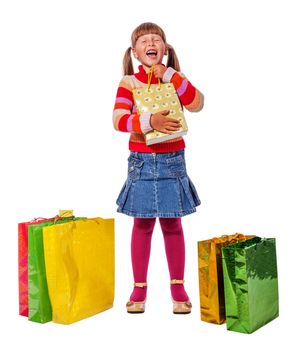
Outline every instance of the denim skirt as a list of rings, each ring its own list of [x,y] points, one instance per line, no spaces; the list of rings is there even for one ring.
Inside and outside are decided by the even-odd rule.
[[[194,185],[187,174],[185,160],[184,149],[176,152],[162,153],[151,153],[131,152],[128,161],[128,171],[127,178],[121,190],[116,202],[118,206],[117,212],[123,213],[130,216],[141,218],[163,217],[167,218],[180,217],[190,214],[196,211],[196,206],[200,205],[200,200]]]

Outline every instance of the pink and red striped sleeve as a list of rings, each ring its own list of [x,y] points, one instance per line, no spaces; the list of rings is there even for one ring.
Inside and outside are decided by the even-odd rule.
[[[181,102],[184,107],[191,112],[196,112],[200,111],[203,107],[204,102],[204,98],[203,94],[190,83],[185,76],[175,70],[171,67],[168,67],[163,77],[163,82],[171,82],[174,86]]]
[[[151,113],[138,114],[135,108],[133,98],[132,92],[129,88],[127,84],[122,80],[120,83],[117,91],[113,114],[113,124],[115,129],[122,132],[145,133],[152,130],[150,123],[150,119]]]

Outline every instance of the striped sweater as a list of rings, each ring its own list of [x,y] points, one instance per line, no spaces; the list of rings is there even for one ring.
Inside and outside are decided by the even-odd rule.
[[[185,145],[183,137],[178,137],[174,139],[155,144],[148,146],[146,145],[144,135],[152,129],[150,122],[151,113],[146,113],[138,114],[133,99],[132,90],[138,88],[147,87],[148,75],[142,65],[139,65],[139,72],[133,75],[127,75],[123,77],[119,85],[117,92],[113,115],[113,120],[114,128],[119,131],[131,133],[129,143],[129,148],[131,151],[156,153],[167,152],[174,152],[183,149]],[[182,73],[175,71],[172,67],[168,67],[162,79],[163,83],[171,82],[174,86],[181,103],[185,108],[191,112],[197,112],[201,110],[203,106],[203,94],[191,84]],[[158,79],[154,76],[152,76],[151,84],[158,84]]]

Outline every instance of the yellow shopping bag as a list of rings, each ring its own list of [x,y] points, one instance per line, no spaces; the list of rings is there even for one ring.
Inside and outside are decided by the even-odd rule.
[[[179,120],[182,126],[180,129],[170,134],[163,133],[157,130],[153,130],[145,134],[146,145],[150,145],[183,136],[187,133],[188,129],[186,121],[180,101],[174,86],[172,83],[161,84],[160,79],[158,81],[158,86],[151,85],[151,81],[153,72],[152,67],[148,75],[148,83],[146,87],[137,88],[132,91],[137,110],[140,115],[145,112],[156,113],[165,110],[169,110],[169,117],[174,118]]]
[[[53,322],[65,324],[69,324],[111,308],[114,300],[114,219],[110,219],[95,218],[93,219],[82,219],[44,228],[43,233],[44,249],[46,272],[50,300],[52,305],[53,318]]]

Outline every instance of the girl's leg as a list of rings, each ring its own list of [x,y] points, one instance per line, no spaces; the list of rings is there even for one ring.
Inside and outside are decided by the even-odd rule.
[[[134,278],[135,283],[146,282],[147,280],[147,274],[150,255],[151,244],[151,240],[156,218],[134,218],[134,224],[132,232],[131,247],[131,255]],[[140,288],[135,286],[130,298],[131,301],[143,301],[146,299],[147,287]]]
[[[160,218],[160,223],[164,238],[166,254],[167,258],[170,276],[171,279],[184,280],[185,254],[185,246],[183,230],[181,220],[181,218]],[[188,301],[189,299],[183,284],[171,284],[171,290],[172,298],[176,301]]]

